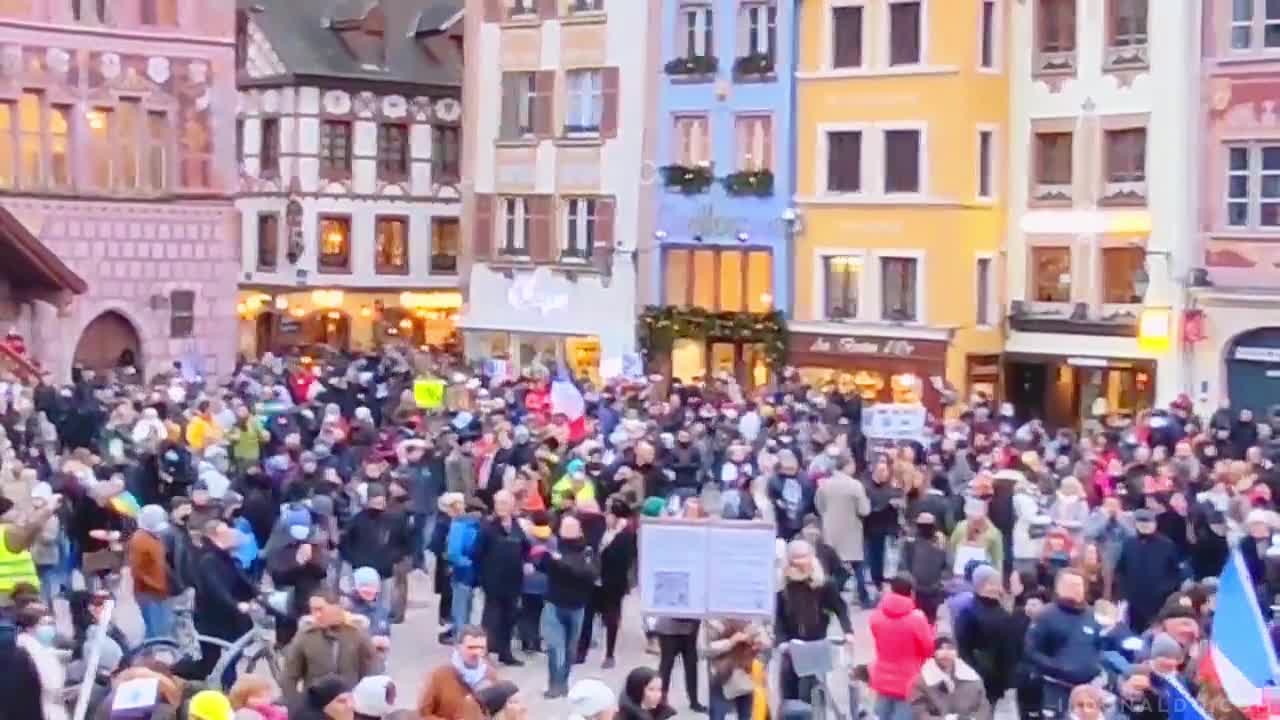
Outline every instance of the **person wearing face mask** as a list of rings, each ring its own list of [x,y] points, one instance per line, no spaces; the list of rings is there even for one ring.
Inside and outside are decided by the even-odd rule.
[[[703,461],[700,451],[695,447],[691,433],[686,429],[681,428],[675,435],[675,442],[668,455],[669,461],[669,467],[674,474],[672,482],[672,488],[675,493],[683,497],[688,497],[696,494],[701,484],[700,477]]]
[[[48,608],[40,603],[22,607],[16,614],[15,623],[18,631],[16,645],[29,656],[39,676],[39,695],[43,713],[43,720],[68,720],[69,716],[63,700],[66,675],[64,663],[57,647],[59,637],[55,619]],[[29,694],[31,688],[24,688]]]
[[[258,463],[261,459],[264,445],[270,441],[270,434],[257,418],[252,414],[247,406],[241,405],[235,410],[235,421],[226,436],[232,447],[231,454],[236,466],[241,472],[250,466]]]
[[[1003,593],[1000,572],[988,565],[983,565],[973,572],[974,599],[953,619],[953,630],[960,656],[981,677],[988,701],[994,706],[1010,686],[1019,656],[1021,639],[1012,616],[1002,603]]]
[[[288,617],[277,619],[277,639],[282,644],[287,644],[297,631],[298,621],[307,611],[307,599],[324,585],[329,565],[329,554],[326,546],[314,532],[310,514],[303,507],[287,511],[283,520],[288,539],[268,556],[267,567],[275,588],[291,591]]]
[[[197,559],[198,575],[195,599],[196,630],[202,635],[234,642],[251,628],[252,624],[247,615],[248,603],[256,597],[256,587],[240,569],[231,554],[240,541],[236,531],[223,520],[208,520],[203,528],[205,544]],[[216,665],[223,651],[220,647],[211,643],[201,642],[202,657],[195,671],[195,677],[206,677]],[[234,666],[227,669],[234,675]]]
[[[904,492],[892,484],[892,473],[888,461],[882,458],[873,465],[871,475],[872,483],[866,488],[871,510],[863,521],[866,538],[866,559],[873,587],[878,588],[882,587],[885,580],[884,573],[886,552],[890,539],[898,535],[899,525],[897,505],[903,501]]]
[[[170,594],[169,565],[166,558],[164,536],[168,531],[167,515],[159,505],[147,505],[140,509],[137,519],[138,528],[130,537],[126,546],[127,563],[133,583],[134,596],[143,619],[145,638],[167,637],[171,635],[172,614],[168,604]]]
[[[1067,710],[1069,692],[1074,686],[1092,681],[1101,671],[1101,631],[1093,615],[1085,605],[1085,582],[1080,573],[1072,569],[1059,570],[1055,583],[1056,602],[1040,612],[1027,634],[1025,644],[1025,657],[1031,667],[1042,679],[1042,710],[1046,717],[1061,717]]]
[[[401,537],[405,532],[403,518],[387,511],[387,491],[385,485],[372,481],[366,488],[366,507],[350,519],[343,533],[339,548],[342,559],[352,567],[373,567],[383,579],[391,578],[400,555],[392,549],[409,546],[408,537]]]
[[[577,652],[579,635],[583,622],[586,606],[590,602],[599,573],[596,555],[586,542],[578,517],[567,515],[561,518],[556,550],[545,549],[531,557],[533,564],[547,574],[548,584],[542,618],[542,625],[548,660],[548,689],[544,695],[548,698],[564,697],[568,693],[571,664]]]
[[[789,541],[799,533],[803,526],[803,521],[806,516],[814,512],[814,502],[815,488],[813,482],[806,476],[801,473],[800,464],[795,454],[789,450],[782,450],[779,454],[779,461],[773,477],[768,482],[767,491],[770,502],[774,509],[778,535],[781,539]]]
[[[1152,512],[1144,509],[1133,514],[1138,535],[1126,541],[1116,562],[1113,584],[1119,598],[1128,601],[1128,620],[1135,632],[1144,632],[1163,606],[1166,600],[1177,588],[1182,576],[1180,572],[1180,556],[1173,542],[1157,532],[1156,518]]]

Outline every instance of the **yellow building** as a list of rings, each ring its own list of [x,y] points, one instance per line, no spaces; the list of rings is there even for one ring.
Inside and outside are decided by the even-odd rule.
[[[1001,344],[999,282],[1004,228],[1005,146],[1008,99],[1006,36],[1008,0],[817,0],[801,3],[796,116],[798,227],[795,243],[795,297],[790,361],[812,380],[828,377],[860,388],[868,399],[924,402],[936,411],[940,404],[935,379],[945,378],[956,390],[995,392]]]

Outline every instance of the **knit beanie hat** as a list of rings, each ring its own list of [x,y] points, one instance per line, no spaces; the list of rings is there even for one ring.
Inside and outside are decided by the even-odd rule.
[[[568,696],[571,718],[589,719],[608,710],[617,707],[617,697],[611,688],[599,679],[587,678],[578,681],[569,691]]]
[[[381,577],[375,568],[365,566],[358,568],[353,572],[352,577],[354,587],[358,588],[381,587]]]
[[[984,564],[974,569],[972,576],[972,585],[975,590],[979,590],[992,582],[996,583],[1000,583],[1000,573],[990,565]]]
[[[396,693],[396,686],[390,677],[383,675],[364,677],[352,690],[354,712],[359,715],[377,718],[384,718],[395,709]]]
[[[233,720],[233,710],[227,697],[220,692],[206,690],[198,693],[191,698],[188,707],[188,717],[192,720]]]

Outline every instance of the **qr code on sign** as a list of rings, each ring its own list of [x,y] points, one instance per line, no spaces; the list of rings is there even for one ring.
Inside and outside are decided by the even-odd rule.
[[[689,572],[681,572],[659,571],[654,574],[654,588],[653,601],[655,606],[661,608],[684,608],[689,606],[690,598],[690,586],[691,578]]]

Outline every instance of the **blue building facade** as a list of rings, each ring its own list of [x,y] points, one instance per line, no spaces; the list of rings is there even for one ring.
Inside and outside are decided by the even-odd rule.
[[[688,333],[672,340],[669,370],[684,380],[709,372],[732,372],[748,386],[766,382],[770,358],[767,336],[748,333],[747,329],[765,327],[774,310],[786,312],[792,301],[791,245],[797,223],[791,206],[794,184],[794,106],[795,0],[663,0],[662,77],[657,117],[656,248],[660,255],[650,290],[669,308],[700,308],[744,330],[721,333]]]

